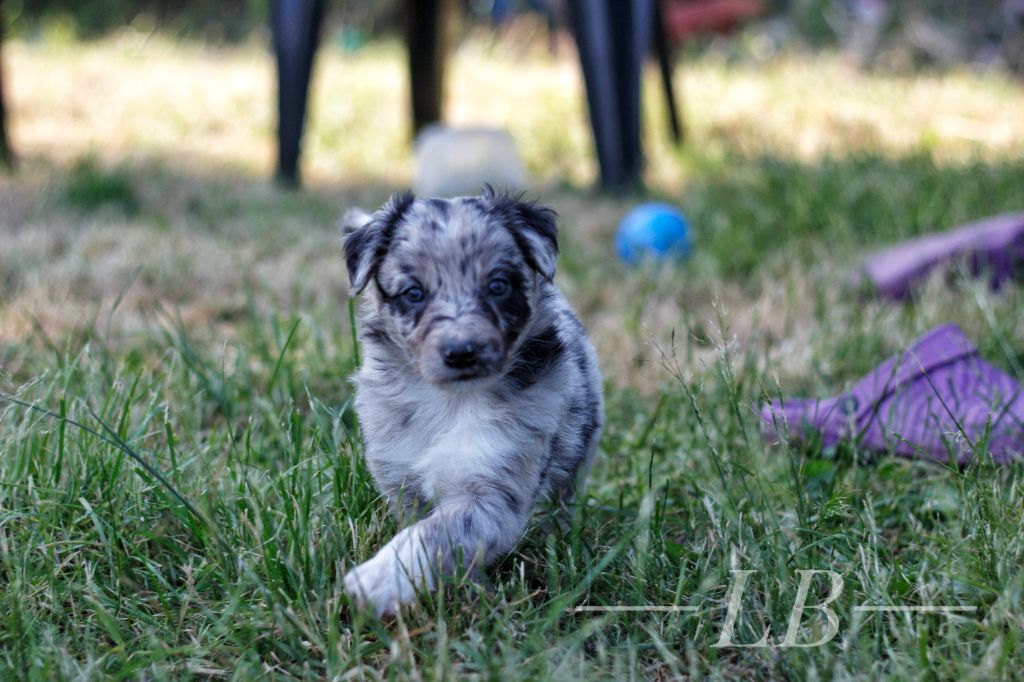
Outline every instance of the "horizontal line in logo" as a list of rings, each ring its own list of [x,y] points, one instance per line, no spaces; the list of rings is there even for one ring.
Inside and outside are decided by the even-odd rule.
[[[969,613],[978,611],[978,606],[945,606],[941,605],[909,606],[861,605],[852,607],[854,612],[898,612],[921,613]],[[646,605],[623,605],[591,606],[574,606],[573,613],[629,612],[696,612],[700,610],[700,606]]]
[[[573,609],[573,613],[602,612],[695,612],[699,610],[699,606],[683,606],[661,605],[635,606],[625,605],[612,605],[608,606],[578,606]]]
[[[853,606],[853,611],[858,612],[906,612],[929,613],[942,613],[973,612],[977,611],[978,606],[893,606],[871,605]]]

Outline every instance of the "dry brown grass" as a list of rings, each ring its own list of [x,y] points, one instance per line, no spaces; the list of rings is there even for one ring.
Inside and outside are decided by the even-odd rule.
[[[233,316],[245,306],[248,291],[264,304],[295,310],[341,310],[346,283],[331,222],[349,204],[371,205],[410,180],[404,57],[396,45],[377,45],[353,56],[326,49],[320,54],[305,159],[309,193],[294,197],[271,187],[273,66],[270,55],[253,47],[228,50],[170,43],[127,32],[102,43],[55,48],[15,43],[8,48],[14,138],[24,162],[21,174],[0,180],[0,340],[16,344],[39,326],[53,338],[90,325],[127,288],[110,328],[118,334],[148,329],[157,306],[177,311],[195,329],[229,334]],[[589,186],[595,174],[578,70],[568,53],[559,58],[473,41],[458,49],[453,62],[448,110],[451,123],[505,125],[518,140],[540,194],[563,214],[566,241],[585,276],[563,276],[564,286],[585,313],[614,381],[655,390],[663,376],[649,342],[667,343],[672,328],[703,329],[712,338],[720,315],[739,341],[761,343],[792,374],[804,376],[818,345],[860,305],[835,284],[847,276],[859,249],[835,253],[825,240],[810,263],[785,252],[767,255],[764,264],[745,278],[722,276],[722,252],[700,251],[683,272],[628,274],[611,262],[610,236],[628,203],[566,188]],[[1024,91],[1001,77],[966,72],[912,77],[863,75],[834,58],[791,57],[760,67],[707,60],[684,64],[676,76],[685,98],[692,147],[681,154],[668,144],[653,72],[648,83],[649,183],[656,193],[683,201],[714,165],[738,158],[778,158],[811,168],[827,156],[868,152],[884,159],[927,150],[940,166],[972,159],[1003,159],[1024,153]],[[133,214],[113,207],[84,212],[62,199],[70,165],[86,155],[127,174],[142,208]],[[958,309],[937,286],[913,321],[896,324],[899,310],[871,304],[866,314],[908,332],[951,315],[969,324],[980,322],[977,306]],[[696,347],[696,357],[719,352],[714,344]],[[1011,294],[992,305],[1015,306],[1020,299]]]

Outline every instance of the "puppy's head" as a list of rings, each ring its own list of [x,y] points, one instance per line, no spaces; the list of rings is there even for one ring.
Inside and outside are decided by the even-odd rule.
[[[553,279],[558,252],[554,211],[515,197],[487,189],[482,196],[451,199],[414,199],[410,193],[394,195],[378,212],[358,220],[346,218],[344,250],[353,292],[365,292],[376,311],[373,338],[391,345],[406,357],[428,383],[449,385],[496,376],[505,370],[510,350],[528,327],[537,304],[540,283]]]

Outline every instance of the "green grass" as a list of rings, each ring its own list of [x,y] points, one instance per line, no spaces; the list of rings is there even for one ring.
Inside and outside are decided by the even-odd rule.
[[[102,170],[93,157],[84,157],[75,163],[69,175],[65,192],[65,198],[69,205],[80,209],[93,210],[106,205],[119,208],[129,212],[137,210],[137,200],[128,175],[123,170]]]
[[[861,299],[843,283],[864,251],[926,230],[1024,206],[1024,127],[1018,122],[975,144],[928,135],[907,142],[891,131],[911,128],[889,81],[857,75],[838,103],[808,98],[799,84],[833,67],[807,61],[767,67],[764,76],[710,62],[689,64],[686,81],[728,92],[769,92],[782,112],[806,111],[806,130],[831,131],[822,149],[802,150],[800,136],[779,137],[788,115],[694,103],[694,144],[676,152],[652,129],[651,196],[682,202],[696,230],[697,249],[690,262],[660,271],[628,271],[608,257],[615,222],[634,200],[595,197],[586,189],[578,120],[566,133],[556,99],[514,122],[543,199],[563,215],[560,282],[591,328],[606,372],[607,426],[587,493],[564,530],[540,511],[518,549],[491,570],[486,586],[453,579],[396,620],[380,622],[351,610],[340,588],[345,570],[368,557],[396,531],[362,461],[348,382],[356,361],[333,220],[344,206],[382,201],[393,158],[376,162],[366,149],[400,144],[374,128],[361,140],[313,131],[311,189],[299,196],[273,189],[249,153],[217,149],[238,102],[216,102],[226,83],[247,83],[250,56],[232,53],[208,62],[195,50],[157,46],[146,58],[153,69],[168,71],[179,60],[208,77],[195,139],[130,155],[161,137],[160,101],[130,121],[85,177],[103,201],[69,202],[69,191],[84,180],[72,162],[90,152],[88,139],[60,152],[45,132],[64,119],[59,98],[41,85],[15,93],[15,110],[38,112],[19,127],[23,170],[2,182],[0,222],[0,389],[65,419],[0,400],[0,679],[241,679],[462,678],[555,679],[782,678],[1013,679],[1024,666],[1021,626],[1024,497],[1020,467],[977,466],[960,471],[858,452],[857,448],[769,447],[760,437],[755,409],[767,396],[833,394],[925,330],[946,320],[962,324],[989,360],[1024,381],[1024,288],[1016,284],[993,293],[974,281],[933,279],[915,301],[896,305]],[[804,568],[840,573],[845,590],[830,606],[841,619],[837,637],[819,648],[779,648]],[[944,99],[963,129],[977,99],[1024,107],[1020,87],[966,73],[911,82],[912,100]],[[80,59],[14,49],[19,73],[105,62],[122,74],[121,44],[77,47]],[[734,640],[752,643],[771,627],[769,648],[717,648],[734,570],[751,570]],[[376,98],[374,81],[401,57],[383,50],[349,63],[356,110]],[[974,614],[852,614],[862,604],[977,606]],[[577,605],[698,605],[697,613],[573,613]],[[530,58],[522,68],[538,84],[562,75],[564,64]],[[456,98],[457,111],[495,108],[512,96],[483,88],[480,102]],[[799,640],[817,639],[825,621],[808,608]],[[321,108],[363,120],[344,103],[321,92]],[[472,50],[455,72],[483,84]],[[825,598],[829,582],[818,575],[807,603]],[[129,450],[163,474],[174,493],[134,460]],[[350,161],[361,175],[323,180]],[[868,113],[856,127],[841,117],[860,106]],[[237,123],[243,131],[260,125],[256,114]],[[121,196],[133,196],[135,210],[120,210]]]

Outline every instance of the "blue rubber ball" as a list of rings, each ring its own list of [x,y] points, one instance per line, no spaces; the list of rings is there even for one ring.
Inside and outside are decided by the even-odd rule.
[[[629,265],[635,265],[645,260],[655,260],[659,261],[684,258],[690,253],[691,243],[688,223],[679,210],[672,206],[664,203],[646,203],[633,208],[620,222],[616,237],[616,246],[618,254],[622,261]]]

